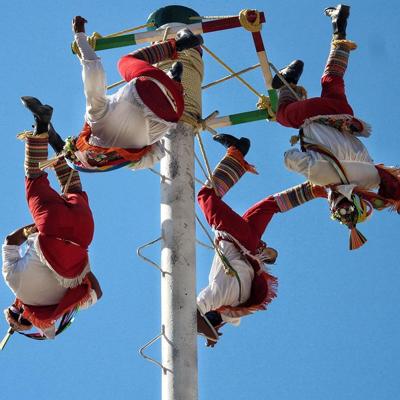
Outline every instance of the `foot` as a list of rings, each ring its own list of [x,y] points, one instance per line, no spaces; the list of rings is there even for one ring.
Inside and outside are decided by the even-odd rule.
[[[232,146],[239,150],[242,154],[244,156],[248,153],[250,146],[250,140],[247,138],[242,137],[239,139],[233,136],[234,135],[224,134],[214,135],[213,140],[214,140],[220,143],[225,147],[228,148]]]
[[[199,35],[195,35],[187,28],[185,28],[178,31],[175,37],[176,41],[176,49],[178,52],[181,51],[200,46],[203,42],[203,38]]]
[[[346,39],[346,34],[347,20],[349,16],[350,12],[350,6],[340,4],[335,7],[329,7],[324,10],[325,14],[331,18],[333,29],[333,38],[336,40],[341,40]]]
[[[64,141],[56,131],[51,123],[49,123],[48,126],[48,141],[50,145],[57,154],[63,151],[63,150],[65,143]]]
[[[291,83],[296,85],[300,78],[303,71],[304,65],[303,61],[299,60],[294,60],[287,66],[279,71],[279,72],[288,83]],[[284,82],[280,79],[279,75],[275,75],[272,81],[272,87],[275,89],[279,89],[284,86]]]
[[[181,79],[183,71],[183,65],[182,63],[178,61],[173,64],[167,74],[171,79],[177,82],[181,82]]]
[[[29,96],[24,96],[20,98],[23,104],[23,105],[31,111],[34,117],[36,123],[34,127],[34,134],[38,134],[43,133],[48,131],[48,125],[51,120],[53,109],[50,105],[44,105],[36,98]]]

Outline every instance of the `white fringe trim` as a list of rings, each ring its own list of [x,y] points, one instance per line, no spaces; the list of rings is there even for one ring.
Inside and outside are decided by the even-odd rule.
[[[57,280],[62,287],[69,288],[73,288],[78,286],[82,283],[84,278],[91,270],[89,261],[86,265],[80,275],[74,278],[66,278],[57,273],[51,265],[47,260],[43,254],[40,247],[39,240],[35,240],[35,248],[39,257],[40,261],[44,264],[54,273]]]

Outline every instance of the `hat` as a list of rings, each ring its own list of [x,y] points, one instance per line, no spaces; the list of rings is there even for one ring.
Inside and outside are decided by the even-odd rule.
[[[367,240],[360,231],[356,229],[356,225],[367,220],[372,213],[373,207],[370,202],[366,200],[354,193],[351,193],[348,197],[336,191],[330,191],[328,198],[330,204],[331,218],[338,221],[342,224],[346,225],[350,230],[350,236],[349,247],[351,251],[362,246]]]

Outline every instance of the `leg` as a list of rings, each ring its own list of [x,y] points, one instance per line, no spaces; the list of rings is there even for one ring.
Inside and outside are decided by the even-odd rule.
[[[64,158],[60,158],[54,166],[55,171],[63,193],[64,193],[67,182],[68,186],[66,193],[78,193],[82,192],[82,187],[80,179],[78,172],[70,168]]]
[[[145,68],[145,64],[140,65],[134,62],[133,59],[144,61],[147,65],[152,65],[167,60],[177,58],[177,52],[200,46],[204,42],[200,35],[195,35],[188,29],[182,29],[176,34],[176,38],[161,42],[156,43],[150,46],[142,48],[126,56],[121,59],[118,67],[121,74],[127,82],[140,75],[146,75],[146,73],[139,73],[139,68]]]
[[[213,171],[212,180],[219,197],[223,197],[239,180],[247,170],[256,174],[255,168],[246,162],[242,152],[237,148],[231,145],[228,149],[226,154]],[[238,142],[247,152],[250,145],[248,139],[242,137]],[[218,138],[225,135],[218,135],[215,140],[220,141]]]
[[[219,197],[215,194],[214,190],[204,186],[198,193],[198,201],[204,215],[208,222],[214,229],[224,231],[230,234],[251,251],[258,247],[260,238],[257,232],[253,231],[252,227],[247,221],[234,211]]]
[[[267,226],[271,220],[275,213],[280,212],[278,205],[273,196],[269,196],[254,205],[245,212],[242,217],[247,222],[251,229],[258,238],[258,242],[260,241],[263,234]]]
[[[136,89],[143,102],[158,116],[166,121],[177,122],[181,116],[184,108],[183,89],[181,83],[173,80],[165,73],[161,70],[140,59],[134,57],[134,55],[126,55],[119,60],[118,66],[121,76],[128,82],[133,79],[138,78],[136,82]],[[174,108],[171,104],[171,102],[162,89],[155,83],[145,77],[149,77],[158,81],[170,93],[174,103]]]
[[[285,86],[280,90],[277,117],[277,121],[283,125],[289,127],[298,128],[303,124],[306,119],[319,115],[340,114],[348,114],[353,115],[353,111],[347,100],[345,93],[345,87],[343,77],[347,67],[349,52],[357,47],[354,42],[345,40],[346,34],[347,19],[349,15],[349,7],[340,5],[335,8],[332,7],[325,10],[326,14],[332,18],[334,35],[329,56],[321,81],[322,87],[321,97],[298,101]]]

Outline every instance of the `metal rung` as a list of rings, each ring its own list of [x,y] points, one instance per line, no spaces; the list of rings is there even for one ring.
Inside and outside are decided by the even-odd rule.
[[[144,359],[157,365],[162,369],[164,374],[165,374],[169,371],[170,372],[172,372],[161,364],[160,362],[149,356],[144,353],[144,350],[153,344],[163,336],[164,336],[165,330],[164,326],[162,326],[162,330],[159,335],[158,335],[152,339],[142,347],[139,349],[139,353]]]
[[[137,248],[137,256],[141,258],[141,259],[149,264],[154,267],[161,272],[164,277],[166,273],[167,275],[167,272],[162,270],[160,266],[156,263],[143,255],[141,253],[143,249],[154,244],[162,239],[162,237],[160,237],[156,239],[141,246]]]

